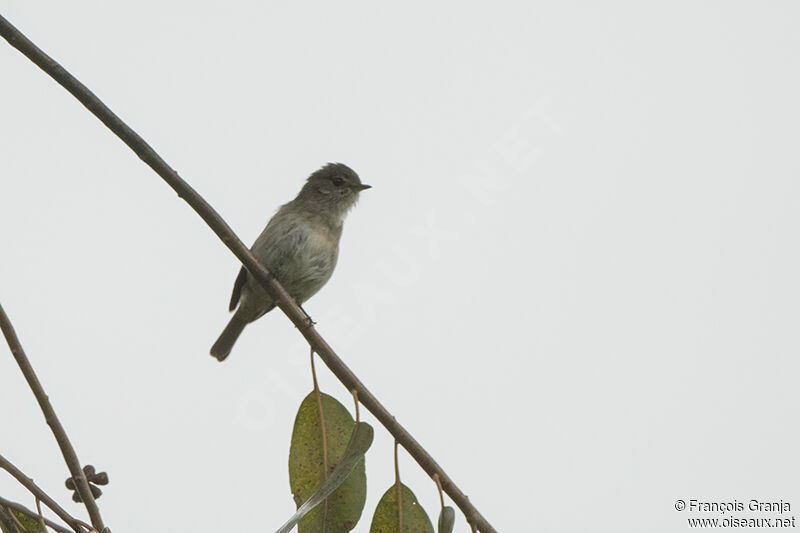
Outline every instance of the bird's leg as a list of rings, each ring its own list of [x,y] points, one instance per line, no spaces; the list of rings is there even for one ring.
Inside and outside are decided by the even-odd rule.
[[[301,302],[297,299],[294,300],[297,305],[301,310],[305,316],[306,318],[306,326],[308,327],[312,327],[316,324],[310,316],[305,310],[302,306]]]

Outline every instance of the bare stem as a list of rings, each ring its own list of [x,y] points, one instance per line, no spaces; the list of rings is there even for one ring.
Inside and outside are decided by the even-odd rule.
[[[355,407],[355,424],[357,427],[360,422],[360,414],[358,396],[358,392],[354,389],[350,391],[353,398]]]
[[[35,502],[37,510],[39,520],[43,531],[46,531],[46,525],[41,509],[41,503],[40,499],[36,496]]]
[[[320,419],[321,429],[321,434],[323,454],[324,477],[327,479],[328,475],[327,439],[324,413],[321,399],[321,395],[316,376],[314,360],[314,353],[312,349],[311,354],[311,366],[314,390]]]
[[[315,356],[313,349],[310,352],[311,367],[314,391],[318,408],[321,430],[322,447],[323,457],[323,469],[324,479],[327,480],[329,474],[328,467],[327,436],[324,414],[320,392],[316,375],[314,356]],[[325,529],[327,523],[328,503],[327,497],[323,503],[323,529]]]
[[[82,499],[95,529],[102,532],[104,525],[100,513],[90,489],[88,482],[82,469],[76,453],[47,396],[32,367],[8,317],[0,304],[0,328],[16,361],[37,401],[55,438],[70,472],[76,483],[76,488]]]
[[[403,533],[403,514],[402,491],[402,487],[400,479],[398,456],[398,443],[395,439],[394,448],[394,459],[395,481],[396,500],[398,512],[398,532]]]
[[[437,486],[438,492],[440,499],[441,508],[443,509],[444,507],[444,502],[443,493],[440,480],[439,479],[438,474],[435,474],[432,476]]]
[[[9,461],[0,454],[0,468],[6,471],[34,495],[37,500],[42,502],[48,507],[77,533],[84,533],[80,521],[73,517],[50,497],[27,476]],[[28,510],[17,504],[17,508],[35,516],[37,513]],[[11,502],[0,498],[0,503],[12,508]]]
[[[444,489],[470,522],[478,524],[480,533],[497,533],[494,529],[431,456],[360,381],[316,330],[306,314],[267,269],[259,263],[228,225],[206,200],[185,181],[133,130],[118,117],[90,90],[28,39],[4,18],[0,15],[0,34],[15,48],[37,65],[76,98],[144,161],[183,199],[190,205],[255,278],[261,283],[280,309],[284,312],[331,371],[348,390],[357,389],[360,401],[408,452],[428,475],[438,474]]]

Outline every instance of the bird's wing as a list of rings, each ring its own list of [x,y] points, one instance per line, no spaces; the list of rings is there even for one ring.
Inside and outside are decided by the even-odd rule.
[[[244,266],[242,267],[235,281],[229,306],[229,311],[233,311],[236,307],[238,303],[241,296],[242,290],[246,282],[248,273]]]

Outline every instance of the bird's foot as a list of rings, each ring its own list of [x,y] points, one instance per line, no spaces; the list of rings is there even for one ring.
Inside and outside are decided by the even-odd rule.
[[[305,310],[302,306],[300,301],[296,300],[295,301],[296,303],[305,316],[305,327],[309,328],[314,326],[316,323]]]

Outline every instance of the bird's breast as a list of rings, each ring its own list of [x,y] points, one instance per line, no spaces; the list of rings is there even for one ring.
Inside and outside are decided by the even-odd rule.
[[[302,302],[308,299],[326,283],[332,274],[337,261],[339,236],[323,225],[311,223],[303,223],[297,229],[299,234],[295,248],[285,256],[286,263],[281,265],[279,280],[295,298]]]

